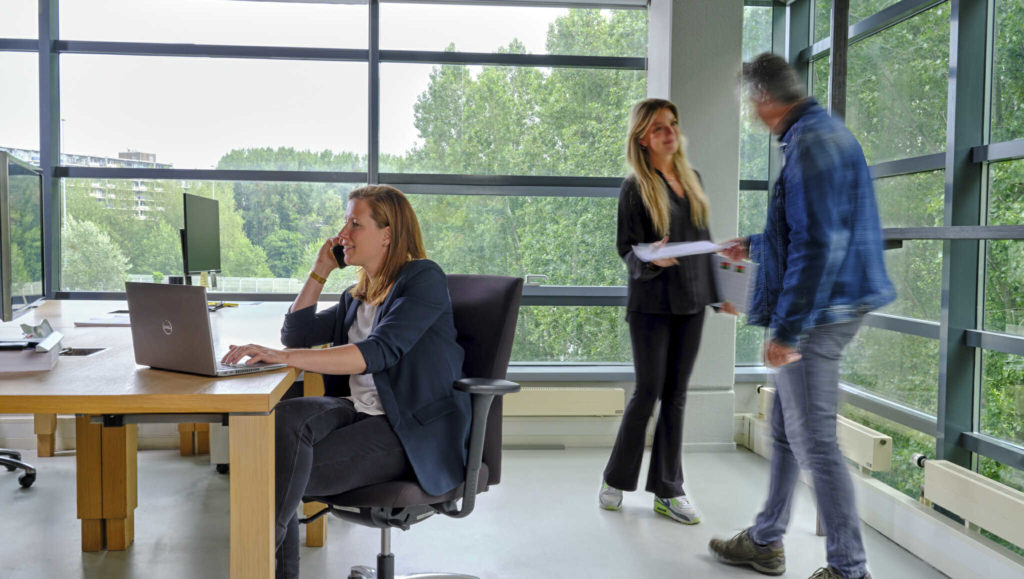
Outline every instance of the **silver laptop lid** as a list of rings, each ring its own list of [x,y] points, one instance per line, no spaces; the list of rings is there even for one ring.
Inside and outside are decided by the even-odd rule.
[[[125,282],[126,291],[136,363],[157,368],[213,376],[217,375],[217,366],[207,304],[206,287],[195,286]]]

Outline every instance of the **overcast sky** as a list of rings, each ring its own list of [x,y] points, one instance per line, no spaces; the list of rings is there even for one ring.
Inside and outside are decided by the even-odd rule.
[[[367,64],[340,62],[76,55],[61,56],[63,140],[66,153],[112,156],[129,149],[156,153],[159,160],[184,168],[211,168],[225,152],[238,147],[291,146],[299,149],[367,152]],[[61,39],[351,48],[367,48],[367,7],[363,5],[315,4],[226,0],[77,0],[61,2]],[[485,6],[414,5],[385,3],[381,5],[381,49],[442,50],[452,41],[460,51],[491,52],[518,37],[531,53],[543,53],[548,25],[567,10],[555,8],[513,8]],[[38,149],[38,59],[34,53],[0,53],[0,146]],[[413,123],[413,103],[427,85],[431,65],[384,64],[381,71],[381,152],[402,154],[415,144],[417,136]],[[0,38],[36,37],[37,0],[0,0]]]

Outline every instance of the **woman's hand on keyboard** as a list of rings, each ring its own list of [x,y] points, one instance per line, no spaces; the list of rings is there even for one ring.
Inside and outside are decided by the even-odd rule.
[[[247,357],[245,364],[250,365],[260,362],[271,364],[282,363],[288,363],[288,352],[284,350],[278,350],[254,344],[247,344],[245,345],[233,345],[229,346],[229,351],[221,358],[221,363],[226,364],[237,364]]]

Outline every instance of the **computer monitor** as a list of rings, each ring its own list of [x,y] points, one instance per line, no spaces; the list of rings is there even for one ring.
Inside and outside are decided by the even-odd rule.
[[[183,262],[185,274],[205,272],[221,272],[221,262],[219,220],[219,204],[217,200],[184,193],[184,228],[182,232],[183,254]]]
[[[8,152],[0,151],[0,320],[9,321],[23,314],[36,305],[43,297],[44,262],[43,251],[42,174],[40,170],[12,156]]]

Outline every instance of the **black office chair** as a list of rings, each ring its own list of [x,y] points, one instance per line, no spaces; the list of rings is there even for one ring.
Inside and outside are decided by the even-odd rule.
[[[437,513],[456,518],[466,517],[474,508],[476,495],[499,483],[501,473],[502,395],[519,391],[520,385],[504,380],[510,357],[524,280],[519,278],[476,275],[448,275],[448,281],[458,342],[465,350],[463,373],[468,377],[457,381],[453,387],[471,394],[473,415],[465,483],[441,496],[430,496],[414,481],[394,481],[372,485],[329,497],[307,497],[303,500],[323,502],[328,507],[301,522],[308,523],[330,512],[343,519],[362,525],[381,529],[381,550],[377,558],[377,569],[358,565],[352,568],[348,579],[394,579],[394,556],[390,551],[390,531],[393,526],[407,531],[411,526]],[[407,577],[438,577],[476,579],[470,575],[432,573]]]
[[[33,484],[36,478],[36,469],[30,464],[21,461],[22,456],[20,452],[7,449],[0,449],[0,465],[4,466],[9,472],[20,468],[25,470],[25,473],[19,476],[18,480],[22,487],[27,488]]]

